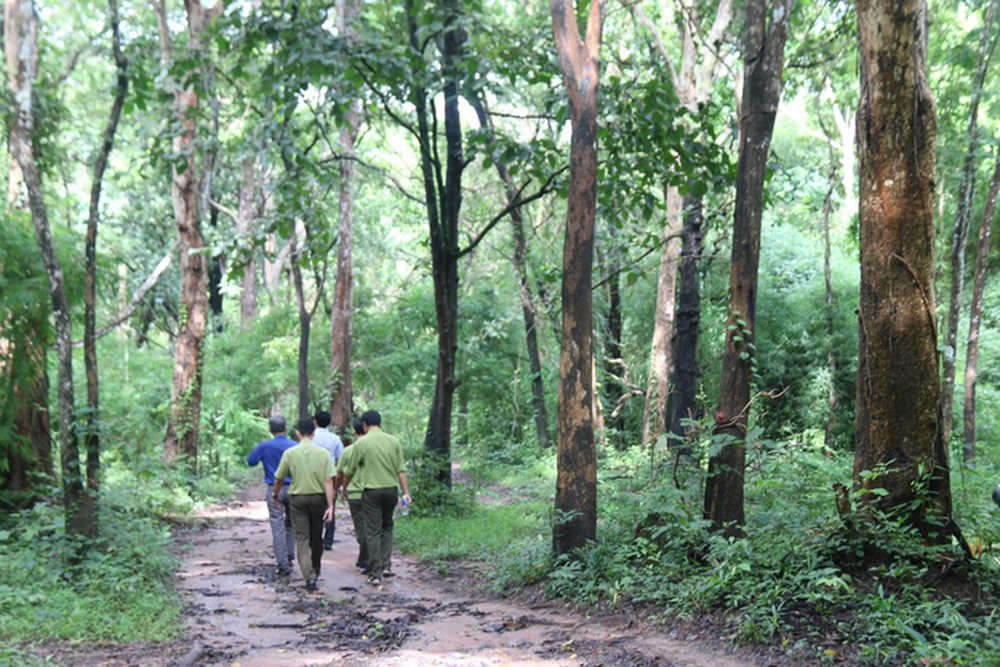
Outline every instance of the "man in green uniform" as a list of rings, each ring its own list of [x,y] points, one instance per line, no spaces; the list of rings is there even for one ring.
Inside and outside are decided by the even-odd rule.
[[[399,439],[381,431],[381,415],[376,411],[368,411],[361,415],[365,433],[351,448],[359,448],[352,460],[343,470],[346,485],[361,471],[363,489],[362,506],[365,522],[364,530],[368,548],[368,582],[373,585],[381,585],[383,577],[393,576],[391,569],[391,556],[393,545],[393,513],[399,499],[398,490],[402,487],[404,504],[410,502],[405,464]]]
[[[349,444],[345,449],[337,465],[337,484],[340,494],[347,500],[355,532],[357,542],[359,546],[359,552],[355,567],[361,568],[362,574],[367,574],[367,541],[365,537],[362,503],[363,486],[361,482],[361,470],[351,479],[349,484],[345,483],[344,468],[361,449]],[[356,417],[352,424],[355,442],[364,435],[364,427],[360,417]]]
[[[272,502],[277,503],[284,478],[291,474],[290,499],[291,517],[296,546],[296,554],[308,591],[316,590],[316,581],[319,575],[323,550],[323,526],[332,520],[334,509],[334,490],[333,479],[336,473],[333,461],[328,451],[312,442],[315,426],[313,419],[307,418],[298,421],[297,434],[300,442],[283,453],[277,469]]]

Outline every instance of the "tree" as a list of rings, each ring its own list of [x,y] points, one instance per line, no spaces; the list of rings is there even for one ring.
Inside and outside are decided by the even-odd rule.
[[[175,223],[179,241],[178,251],[181,280],[181,301],[184,307],[175,346],[172,389],[163,457],[170,463],[180,456],[187,457],[189,465],[194,466],[196,458],[202,395],[202,349],[207,322],[208,260],[201,225],[206,170],[198,165],[198,112],[208,73],[205,69],[207,62],[200,60],[206,41],[205,31],[211,21],[222,12],[223,0],[217,0],[209,7],[197,0],[185,0],[189,38],[188,47],[189,55],[197,64],[175,85],[174,98],[177,132],[173,139],[173,152],[177,160],[172,166],[172,197]],[[160,26],[161,58],[166,66],[172,65],[172,46],[166,14],[166,0],[153,0]]]
[[[760,233],[766,166],[781,89],[784,49],[791,8],[790,0],[778,0],[770,4],[762,0],[750,0],[746,6],[743,52],[744,80],[739,121],[739,151],[729,288],[729,309],[715,431],[726,438],[720,450],[710,458],[704,496],[704,514],[716,530],[724,530],[728,534],[742,534],[744,521],[743,491],[745,463],[745,438],[750,406],[750,385],[753,363]]]
[[[597,514],[593,398],[593,354],[592,275],[597,178],[597,111],[604,4],[598,0],[591,0],[586,21],[586,33],[581,36],[573,3],[568,0],[550,0],[555,43],[568,100],[572,127],[566,225],[563,250],[562,325],[557,422],[557,480],[555,504],[556,520],[553,529],[553,543],[556,554],[568,554],[595,539]]]
[[[957,346],[957,335],[966,269],[965,260],[971,223],[978,160],[979,136],[979,108],[988,69],[997,41],[992,29],[997,7],[996,1],[989,3],[977,48],[967,123],[967,147],[961,171],[956,216],[952,234],[949,259],[951,276],[944,342],[943,373],[941,403],[941,426],[946,446],[950,443],[953,419],[952,411],[956,368]],[[974,459],[974,451],[965,450],[966,460]]]
[[[4,33],[8,87],[16,103],[15,114],[9,138],[9,149],[22,174],[37,245],[46,273],[55,327],[57,358],[57,394],[60,444],[67,532],[72,535],[95,536],[98,528],[95,503],[84,487],[80,466],[78,442],[76,435],[72,340],[72,326],[63,269],[56,252],[48,216],[40,173],[35,159],[33,93],[37,68],[37,19],[33,4],[9,0],[5,4]]]
[[[353,386],[351,374],[351,352],[353,332],[353,290],[354,168],[355,143],[359,129],[361,101],[355,96],[347,104],[339,132],[339,147],[342,157],[339,163],[339,225],[337,243],[337,257],[336,278],[331,317],[331,411],[332,424],[342,432],[349,430],[353,408]],[[353,45],[359,40],[355,24],[361,11],[361,0],[338,0],[337,6],[338,26],[341,34]]]
[[[854,470],[854,485],[869,492],[865,499],[879,508],[906,510],[908,522],[920,529],[928,541],[943,542],[951,532],[940,527],[951,525],[950,477],[947,452],[941,424],[934,287],[934,202],[936,110],[926,75],[926,6],[923,0],[898,1],[860,0],[856,2],[861,53],[861,93],[857,116],[860,192],[861,287],[859,301],[859,349]]]
[[[100,422],[99,403],[100,389],[96,345],[96,287],[97,275],[96,244],[100,210],[100,202],[104,176],[107,167],[128,89],[127,60],[122,50],[117,0],[109,0],[109,15],[108,20],[112,35],[112,49],[117,71],[115,91],[110,113],[103,133],[101,146],[94,164],[94,173],[91,185],[85,248],[85,274],[84,297],[85,305],[84,328],[84,358],[87,381],[87,426],[85,430],[84,443],[87,459],[87,487],[89,496],[94,499],[98,497],[100,482]]]
[[[963,426],[963,448],[964,460],[969,464],[975,463],[976,453],[976,390],[978,371],[980,330],[983,305],[983,294],[985,286],[992,225],[995,214],[998,195],[1000,191],[1000,158],[995,165],[982,215],[979,231],[974,273],[973,291],[970,305],[969,328],[966,350],[966,363],[964,379]]]

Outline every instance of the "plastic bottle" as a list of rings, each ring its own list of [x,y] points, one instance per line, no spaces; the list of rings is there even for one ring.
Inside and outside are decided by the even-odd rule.
[[[404,516],[408,515],[409,511],[409,502],[405,495],[402,499],[401,510],[401,515]]]

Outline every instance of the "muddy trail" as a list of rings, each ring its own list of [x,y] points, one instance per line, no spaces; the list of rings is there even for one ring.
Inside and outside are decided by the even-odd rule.
[[[392,563],[397,575],[376,588],[368,585],[354,565],[357,549],[347,508],[337,507],[337,542],[324,555],[317,592],[306,592],[298,568],[286,582],[277,578],[270,550],[270,532],[262,487],[249,489],[241,499],[200,512],[195,523],[176,531],[178,556],[184,560],[175,582],[184,599],[187,631],[182,640],[167,644],[136,644],[112,647],[93,646],[56,649],[52,658],[59,663],[75,665],[161,665],[249,667],[356,666],[490,667],[508,665],[531,667],[748,667],[769,664],[750,656],[740,657],[726,650],[706,626],[702,634],[687,629],[680,638],[627,615],[590,618],[558,602],[524,594],[510,598],[485,594],[474,583],[476,577],[458,567],[448,576],[396,552]]]

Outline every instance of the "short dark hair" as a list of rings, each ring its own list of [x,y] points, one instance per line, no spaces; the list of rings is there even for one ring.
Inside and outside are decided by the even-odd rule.
[[[365,425],[372,426],[381,426],[381,416],[379,412],[374,410],[370,410],[362,414],[360,418]]]
[[[315,423],[312,418],[305,417],[307,418],[300,419],[295,429],[303,436],[310,436],[314,434],[315,430]]]
[[[352,426],[353,430],[356,435],[360,436],[364,434],[364,423],[361,417],[356,417],[353,421]]]
[[[284,432],[286,430],[287,426],[285,418],[280,414],[278,415],[272,415],[268,421],[269,431],[273,434]]]
[[[317,427],[324,428],[328,427],[330,424],[332,419],[330,413],[326,411],[317,411],[314,416],[315,421]]]

